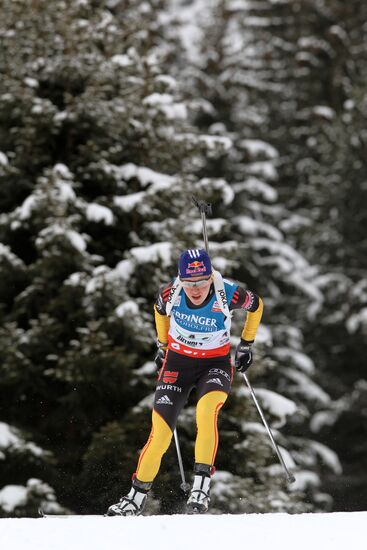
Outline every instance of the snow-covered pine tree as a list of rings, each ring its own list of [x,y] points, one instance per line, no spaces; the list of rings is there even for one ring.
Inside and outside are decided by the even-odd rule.
[[[361,370],[365,335],[365,257],[360,253],[365,244],[364,232],[365,213],[361,206],[365,201],[366,188],[364,183],[365,163],[363,130],[366,114],[363,90],[366,67],[365,5],[358,0],[347,4],[336,0],[328,3],[312,2],[258,2],[244,3],[243,34],[250,48],[243,62],[250,70],[251,78],[242,80],[257,109],[267,113],[258,128],[259,135],[266,136],[279,152],[277,188],[281,202],[291,213],[280,225],[287,238],[319,270],[314,282],[324,297],[315,321],[303,325],[307,351],[317,359],[317,378],[337,401],[326,404],[310,423],[315,436],[340,452],[345,466],[346,482],[338,473],[325,476],[327,490],[336,496],[336,509],[366,506],[365,485],[358,466],[361,446],[364,439],[363,415],[355,418],[355,427],[346,450],[343,436],[351,425],[347,402],[356,414],[355,403],[363,393],[364,376]],[[350,497],[346,496],[347,487],[351,488]],[[334,431],[331,427],[338,418]],[[235,2],[237,10],[241,2]]]
[[[51,513],[62,513],[66,511],[57,501],[52,487],[37,477],[47,475],[51,477],[53,457],[51,453],[40,447],[30,440],[29,435],[9,424],[0,421],[0,459],[2,463],[0,478],[0,517],[20,517],[24,516],[31,517],[37,517],[39,508]],[[27,470],[27,479],[24,483],[23,470]]]
[[[214,201],[226,200],[232,194],[224,181],[194,176],[210,154],[215,155],[228,148],[230,140],[215,136],[200,135],[188,120],[189,105],[183,102],[175,80],[163,70],[156,42],[157,26],[155,11],[131,1],[122,16],[117,2],[20,2],[2,2],[1,38],[3,47],[0,113],[1,210],[0,227],[2,281],[1,294],[1,414],[4,421],[26,429],[29,436],[54,453],[53,471],[49,475],[59,499],[73,510],[101,511],[125,489],[137,458],[137,449],[144,444],[149,428],[149,407],[140,414],[132,408],[153,391],[154,377],[149,360],[154,355],[153,302],[159,285],[175,273],[177,258],[182,247],[191,245],[201,232],[189,200],[194,190]],[[27,484],[27,463],[18,469],[18,483]]]
[[[316,284],[317,270],[296,250],[286,236],[285,228],[294,222],[281,193],[282,182],[278,169],[287,162],[281,140],[282,128],[277,126],[278,119],[271,111],[276,97],[276,104],[287,92],[285,84],[289,69],[280,56],[286,43],[279,41],[274,53],[279,55],[272,68],[278,70],[280,82],[271,82],[271,74],[261,63],[261,54],[271,53],[267,38],[273,25],[277,28],[283,22],[268,7],[267,18],[249,18],[249,3],[218,1],[204,6],[202,2],[175,2],[172,17],[176,17],[185,52],[177,66],[186,68],[181,76],[188,97],[201,97],[196,122],[202,130],[230,137],[233,143],[229,155],[214,159],[206,168],[209,174],[221,175],[230,183],[235,198],[218,213],[231,221],[230,234],[236,243],[236,251],[229,262],[222,264],[226,272],[264,295],[266,306],[263,358],[257,372],[257,382],[293,401],[278,401],[279,409],[274,419],[284,423],[281,402],[291,417],[284,430],[288,435],[286,445],[292,452],[294,463],[299,470],[299,488],[303,488],[316,507],[330,506],[330,499],[318,491],[320,479],[328,469],[340,475],[340,465],[334,453],[313,439],[309,426],[311,415],[321,406],[329,408],[331,404],[330,396],[315,382],[315,365],[304,349],[303,334],[306,326],[321,308],[323,296]],[[255,440],[259,444],[254,462],[246,455],[249,446],[253,451],[257,445],[244,442],[240,473],[248,482],[257,475],[263,481],[270,472],[279,474],[278,467],[268,469],[260,459],[266,455],[260,445],[267,440],[256,434]],[[257,490],[255,498],[242,503],[243,509],[260,509],[273,506],[267,499],[272,480]],[[269,415],[273,415],[271,403],[273,394],[262,392],[264,406]],[[283,496],[273,500],[275,506],[296,507]],[[257,51],[252,45],[262,36],[260,47]],[[251,471],[251,464],[261,464],[263,468]],[[250,427],[257,419],[250,414],[248,419]],[[234,441],[228,440],[227,447],[233,447]],[[231,463],[231,471],[236,472],[236,465]],[[236,411],[236,399],[232,399],[233,406]],[[248,432],[245,422],[241,430]],[[256,9],[256,1],[250,8]],[[273,95],[273,104],[268,100]]]
[[[325,423],[321,421],[324,410],[314,419],[314,429],[323,440],[338,452],[343,464],[343,477],[330,476],[325,487],[335,496],[335,509],[340,510],[364,509],[367,502],[367,490],[361,457],[365,439],[365,414],[358,405],[365,396],[364,352],[366,333],[366,279],[367,267],[363,251],[366,241],[363,228],[366,224],[366,213],[362,206],[366,200],[365,174],[366,170],[364,129],[366,117],[366,107],[363,90],[365,85],[367,54],[365,20],[367,14],[365,5],[361,2],[355,2],[347,6],[340,2],[331,2],[328,6],[328,24],[323,29],[323,35],[330,52],[329,75],[322,99],[320,113],[315,125],[313,144],[313,156],[317,161],[307,177],[310,189],[318,184],[318,198],[311,192],[309,201],[317,215],[320,237],[308,254],[318,254],[322,268],[319,284],[326,298],[320,325],[320,339],[316,343],[309,334],[310,346],[321,358],[322,375],[328,379],[335,401],[332,414],[324,414]]]

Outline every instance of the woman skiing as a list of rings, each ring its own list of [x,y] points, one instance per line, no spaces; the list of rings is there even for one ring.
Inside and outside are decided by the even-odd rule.
[[[215,471],[214,464],[218,443],[217,417],[229,393],[233,375],[230,354],[230,334],[231,310],[244,309],[248,313],[235,356],[235,367],[240,372],[245,372],[252,363],[252,347],[262,315],[263,305],[261,298],[251,291],[221,277],[212,267],[211,260],[204,249],[185,250],[181,255],[178,264],[178,278],[161,289],[154,307],[159,350],[155,359],[159,372],[152,415],[152,430],[140,456],[130,492],[117,503],[109,507],[107,515],[139,515],[143,510],[148,493],[159,470],[162,458],[169,446],[178,417],[188,398],[190,392],[195,386],[197,394],[196,416],[197,430],[195,449],[194,480],[187,504],[187,513],[202,513],[208,510],[210,498],[209,492],[211,477]]]

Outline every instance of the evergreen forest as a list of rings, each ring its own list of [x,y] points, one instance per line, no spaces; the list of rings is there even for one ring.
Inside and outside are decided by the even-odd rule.
[[[297,481],[289,486],[243,378],[236,374],[231,394],[219,416],[220,440],[212,489],[212,513],[313,512],[366,510],[367,384],[365,365],[367,318],[367,2],[357,0],[6,0],[0,3],[0,517],[37,517],[40,508],[47,512],[102,514],[129,489],[139,454],[148,437],[156,376],[156,338],[153,309],[159,287],[177,275],[177,259],[184,248],[203,248],[202,221],[191,196],[213,204],[207,227],[213,264],[223,275],[260,295],[265,303],[264,315],[254,346],[254,362],[248,374],[287,464]],[[155,482],[145,515],[181,513],[185,504],[175,446],[172,441]],[[191,480],[194,459],[195,397],[192,393],[177,426],[186,477]],[[243,327],[244,313],[234,312],[232,342],[235,350]]]

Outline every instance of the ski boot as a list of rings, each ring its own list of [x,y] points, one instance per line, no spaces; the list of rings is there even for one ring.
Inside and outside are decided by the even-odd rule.
[[[132,487],[128,495],[122,497],[119,502],[110,506],[107,511],[107,516],[136,516],[141,514],[145,505],[148,493],[152,485],[152,482],[142,482],[135,478],[132,483]]]
[[[201,514],[207,512],[210,500],[209,490],[211,479],[212,468],[210,465],[197,463],[194,466],[194,482],[187,502],[186,509],[187,514]]]

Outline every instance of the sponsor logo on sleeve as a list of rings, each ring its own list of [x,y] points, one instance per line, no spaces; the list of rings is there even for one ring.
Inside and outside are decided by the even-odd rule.
[[[157,309],[158,311],[162,311],[164,307],[164,303],[163,299],[161,295],[159,295],[157,302]]]
[[[241,307],[245,309],[251,309],[254,303],[254,298],[255,300],[254,294],[250,291],[246,291],[246,295],[245,300],[242,306]]]

